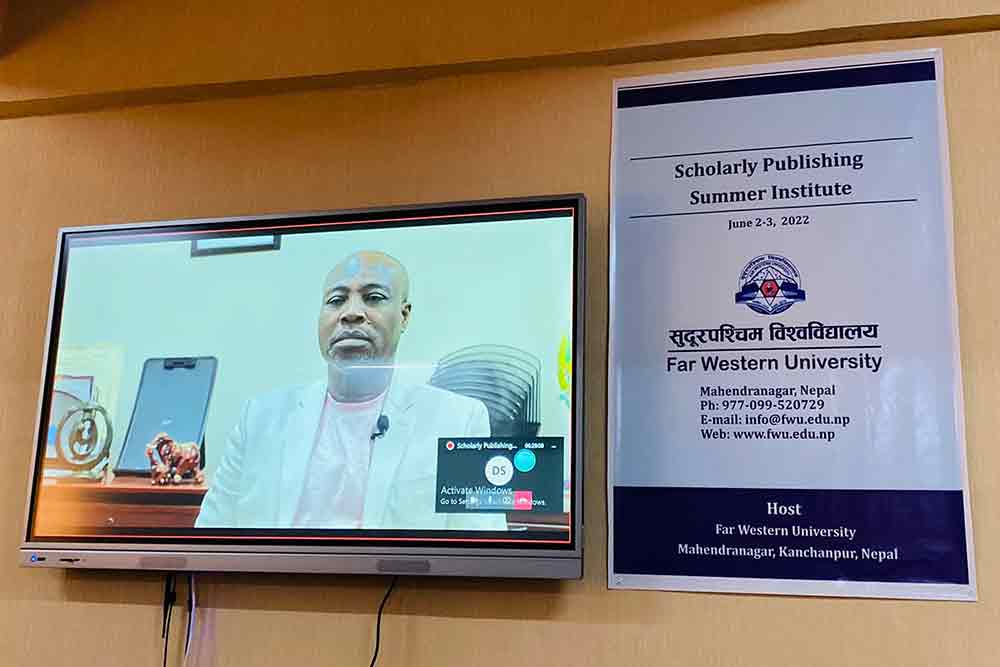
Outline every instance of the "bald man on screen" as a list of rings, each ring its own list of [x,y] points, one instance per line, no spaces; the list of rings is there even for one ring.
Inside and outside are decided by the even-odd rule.
[[[401,262],[382,252],[364,251],[347,256],[332,269],[324,281],[317,329],[319,350],[327,369],[326,378],[313,384],[272,392],[247,402],[232,433],[196,522],[196,527],[247,528],[461,530],[506,530],[506,519],[503,513],[436,513],[437,438],[490,436],[488,413],[481,402],[424,384],[405,384],[397,377],[395,361],[399,341],[411,320],[410,279]]]

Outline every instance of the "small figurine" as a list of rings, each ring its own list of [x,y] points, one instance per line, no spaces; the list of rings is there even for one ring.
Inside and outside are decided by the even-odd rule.
[[[184,481],[192,479],[195,483],[200,484],[204,482],[204,474],[200,467],[200,453],[198,445],[192,442],[182,443],[177,443],[165,433],[158,433],[146,447],[146,455],[149,460],[151,469],[151,483],[155,485],[180,484]]]

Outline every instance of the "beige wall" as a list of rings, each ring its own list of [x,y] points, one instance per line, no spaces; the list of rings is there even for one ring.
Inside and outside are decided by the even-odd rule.
[[[0,60],[0,102],[26,101],[129,90],[307,77],[328,77],[355,72],[370,77],[397,68],[446,68],[456,64],[491,63],[524,68],[540,58],[571,60],[584,54],[612,62],[633,61],[653,53],[697,55],[848,39],[1000,28],[996,0],[700,0],[694,1],[608,0],[384,0],[380,2],[332,2],[328,0],[243,0],[239,2],[206,2],[202,0],[23,0],[16,2],[4,28],[6,54]]]
[[[55,230],[58,226],[578,191],[589,197],[587,396],[586,576],[582,582],[555,583],[403,579],[383,626],[384,665],[641,664],[688,666],[996,665],[1000,614],[1000,520],[993,506],[1000,502],[1000,456],[991,439],[999,430],[1000,361],[994,343],[1000,320],[1000,303],[992,290],[1000,281],[999,189],[994,183],[1000,143],[994,140],[1000,89],[1000,33],[990,32],[624,65],[546,66],[538,54],[649,43],[954,17],[991,10],[992,2],[826,2],[807,0],[696,3],[699,9],[668,10],[688,3],[619,3],[626,19],[597,2],[562,3],[559,10],[532,9],[529,27],[518,28],[518,9],[532,3],[496,3],[474,15],[468,3],[439,2],[423,23],[409,18],[424,40],[405,32],[406,20],[379,9],[348,11],[343,21],[309,22],[308,15],[342,3],[286,2],[287,12],[266,16],[267,2],[248,2],[224,21],[216,3],[189,3],[171,20],[151,2],[48,2],[56,11],[0,60],[0,87],[6,100],[36,101],[73,92],[136,88],[103,112],[69,113],[88,105],[18,107],[21,117],[0,121],[0,194],[5,250],[0,267],[0,366],[0,433],[8,451],[0,464],[0,514],[4,526],[0,549],[0,665],[158,665],[160,577],[153,574],[37,571],[14,566],[26,486]],[[980,600],[974,604],[607,591],[605,586],[604,409],[610,83],[616,76],[930,46],[943,47],[955,204],[955,236],[969,459]],[[214,638],[214,663],[220,666],[367,664],[375,614],[385,581],[379,577],[201,576],[201,597]],[[226,99],[232,87],[201,88],[194,103],[133,106],[150,85],[171,85],[514,56],[528,57],[510,70],[409,81],[403,72],[395,83]],[[315,40],[335,35],[358,48],[320,49]],[[951,24],[930,20],[920,30],[949,32]],[[470,28],[460,40],[455,25]],[[524,40],[508,38],[523,28]]]

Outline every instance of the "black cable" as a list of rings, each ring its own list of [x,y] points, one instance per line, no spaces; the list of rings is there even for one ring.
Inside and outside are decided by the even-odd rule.
[[[377,611],[376,630],[374,650],[370,665],[370,667],[375,667],[379,651],[380,643],[380,630],[383,611],[386,604],[398,580],[398,575],[394,575],[388,586]]]
[[[166,575],[164,586],[163,609],[163,619],[161,636],[163,640],[163,667],[167,667],[167,662],[169,643],[169,633],[173,607],[176,600],[176,576],[172,572]]]

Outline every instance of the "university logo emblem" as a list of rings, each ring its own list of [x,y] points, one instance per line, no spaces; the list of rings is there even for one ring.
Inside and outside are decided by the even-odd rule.
[[[797,269],[787,258],[772,254],[764,254],[753,259],[743,268],[739,280],[740,289],[735,295],[735,303],[744,304],[756,312],[767,315],[775,315],[783,312],[797,302],[805,300],[806,295],[802,287],[801,277]]]

